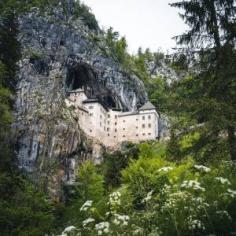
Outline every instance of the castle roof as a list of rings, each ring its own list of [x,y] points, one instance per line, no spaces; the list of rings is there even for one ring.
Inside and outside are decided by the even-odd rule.
[[[154,105],[149,101],[148,102],[144,104],[141,108],[139,108],[140,111],[147,110],[155,110],[156,109]]]
[[[83,88],[79,88],[74,90],[69,91],[69,93],[73,93],[84,92],[84,89]]]
[[[89,98],[85,100],[84,99],[83,103],[99,103],[99,100],[96,98]]]

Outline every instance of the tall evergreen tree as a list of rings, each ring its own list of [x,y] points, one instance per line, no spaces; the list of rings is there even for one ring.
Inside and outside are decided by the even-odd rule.
[[[235,48],[236,44],[236,0],[191,0],[189,1],[181,1],[169,5],[182,9],[183,13],[179,15],[189,27],[189,31],[177,37],[177,41],[180,45],[184,45],[187,50],[188,55],[194,56],[197,60],[198,72],[190,79],[182,81],[177,85],[186,89],[178,98],[178,107],[187,111],[190,118],[200,123],[204,124],[201,129],[202,136],[200,147],[207,146],[210,142],[215,147],[211,149],[220,150],[221,142],[222,138],[227,138],[227,150],[233,160],[236,160],[236,136],[235,138],[236,127],[236,52]]]

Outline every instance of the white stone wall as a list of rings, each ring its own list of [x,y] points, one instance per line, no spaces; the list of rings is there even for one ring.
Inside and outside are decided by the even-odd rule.
[[[159,117],[155,109],[142,111],[132,112],[125,112],[110,110],[112,109],[107,110],[99,103],[95,101],[89,102],[83,102],[88,99],[82,90],[79,90],[75,93],[70,93],[70,97],[68,98],[66,102],[69,106],[73,105],[75,107],[75,111],[78,113],[79,121],[80,126],[85,133],[90,137],[94,138],[105,145],[109,147],[113,147],[120,143],[124,141],[137,142],[148,140],[155,140],[158,136],[158,121]]]

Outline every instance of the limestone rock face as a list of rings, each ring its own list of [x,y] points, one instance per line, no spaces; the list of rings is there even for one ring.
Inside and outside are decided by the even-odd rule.
[[[95,152],[93,149],[93,142],[86,137],[79,128],[79,121],[72,111],[66,107],[65,100],[70,90],[84,87],[89,96],[99,98],[104,105],[121,109],[127,111],[131,111],[144,104],[148,99],[142,82],[134,75],[130,75],[123,71],[118,63],[103,55],[101,48],[102,41],[98,44],[94,38],[101,38],[101,32],[95,32],[88,29],[79,18],[74,18],[70,3],[74,1],[68,1],[70,8],[66,13],[60,5],[55,9],[50,9],[41,14],[38,9],[34,9],[29,13],[19,18],[19,38],[22,48],[22,59],[18,62],[19,69],[15,108],[15,120],[14,129],[17,139],[17,151],[20,168],[32,173],[35,178],[50,178],[54,186],[59,186],[62,181],[70,183],[74,177],[74,171],[79,163],[85,159],[99,158],[97,143]]]

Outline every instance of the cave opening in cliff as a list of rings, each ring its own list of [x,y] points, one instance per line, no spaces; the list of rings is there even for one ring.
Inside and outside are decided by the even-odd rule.
[[[104,107],[109,108],[118,108],[116,102],[116,101],[106,87],[103,81],[99,80],[97,73],[88,65],[84,63],[81,63],[69,68],[68,71],[66,82],[67,92],[74,90],[83,88],[85,91],[86,95],[90,98],[97,98]]]
[[[68,69],[68,72],[66,84],[69,91],[71,90],[75,90],[80,88],[84,88],[86,92],[93,90],[93,84],[96,80],[96,74],[90,67],[85,64],[80,64],[78,65],[77,65]]]
[[[116,102],[115,101],[111,95],[108,95],[104,97],[103,97],[102,101],[103,99],[103,104],[105,107],[112,108],[117,108]]]

